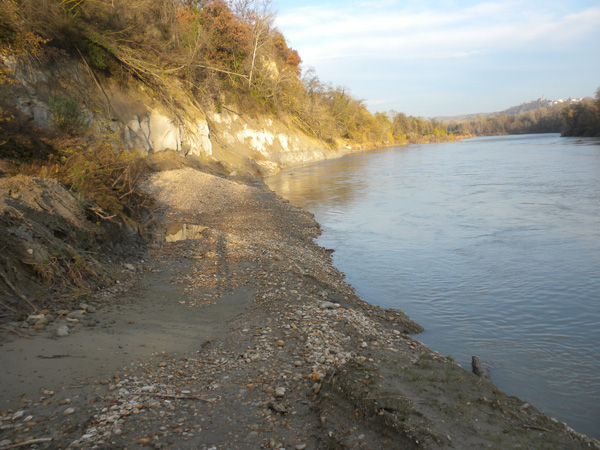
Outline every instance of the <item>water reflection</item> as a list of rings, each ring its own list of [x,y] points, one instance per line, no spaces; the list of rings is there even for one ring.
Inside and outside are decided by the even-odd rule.
[[[166,242],[174,242],[184,240],[193,239],[197,239],[201,238],[202,233],[207,227],[198,225],[182,223],[176,223],[174,222],[166,224],[165,239]]]
[[[373,155],[398,150],[397,148],[375,150],[366,154],[356,154],[331,161],[327,161],[317,164],[298,167],[285,172],[285,176],[277,175],[265,179],[269,187],[294,204],[309,209],[311,204],[328,205],[341,205],[351,202],[356,198],[360,191],[364,192],[377,187],[372,185],[377,181],[368,177],[354,178],[349,174],[362,173],[369,167],[369,158]]]

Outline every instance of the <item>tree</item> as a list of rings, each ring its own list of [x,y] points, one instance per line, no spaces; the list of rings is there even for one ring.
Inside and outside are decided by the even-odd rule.
[[[270,0],[236,0],[234,3],[234,10],[243,22],[247,24],[250,31],[249,41],[250,43],[250,67],[248,75],[248,84],[251,88],[256,66],[256,62],[262,50],[270,44],[272,35],[271,30],[275,18],[275,14],[272,9]]]

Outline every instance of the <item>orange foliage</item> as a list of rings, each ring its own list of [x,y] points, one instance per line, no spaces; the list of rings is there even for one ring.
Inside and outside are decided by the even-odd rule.
[[[224,0],[209,0],[202,3],[198,12],[198,17],[202,25],[212,36],[212,47],[207,51],[205,55],[207,59],[218,65],[226,67],[234,68],[247,53],[249,46],[249,31],[248,26],[240,22]]]

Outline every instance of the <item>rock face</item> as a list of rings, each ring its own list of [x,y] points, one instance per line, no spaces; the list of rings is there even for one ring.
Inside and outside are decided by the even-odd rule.
[[[150,110],[141,115],[137,115],[126,124],[122,129],[126,134],[129,141],[134,145],[142,144],[148,153],[156,152],[171,149],[189,156],[212,156],[212,146],[207,120],[200,119],[180,123],[157,110]]]

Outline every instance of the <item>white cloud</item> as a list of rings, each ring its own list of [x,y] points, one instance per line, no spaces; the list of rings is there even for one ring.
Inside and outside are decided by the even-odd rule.
[[[566,45],[589,32],[600,29],[600,6],[577,13],[561,16],[556,14],[550,5],[545,9],[526,1],[502,0],[480,3],[471,7],[455,8],[449,11],[441,9],[403,9],[397,6],[397,2],[384,0],[376,3],[350,3],[296,8],[279,17],[277,22],[293,47],[298,49],[304,60],[310,65],[324,59],[339,58],[352,58],[407,59],[464,58],[497,50],[542,49],[550,45]]]

